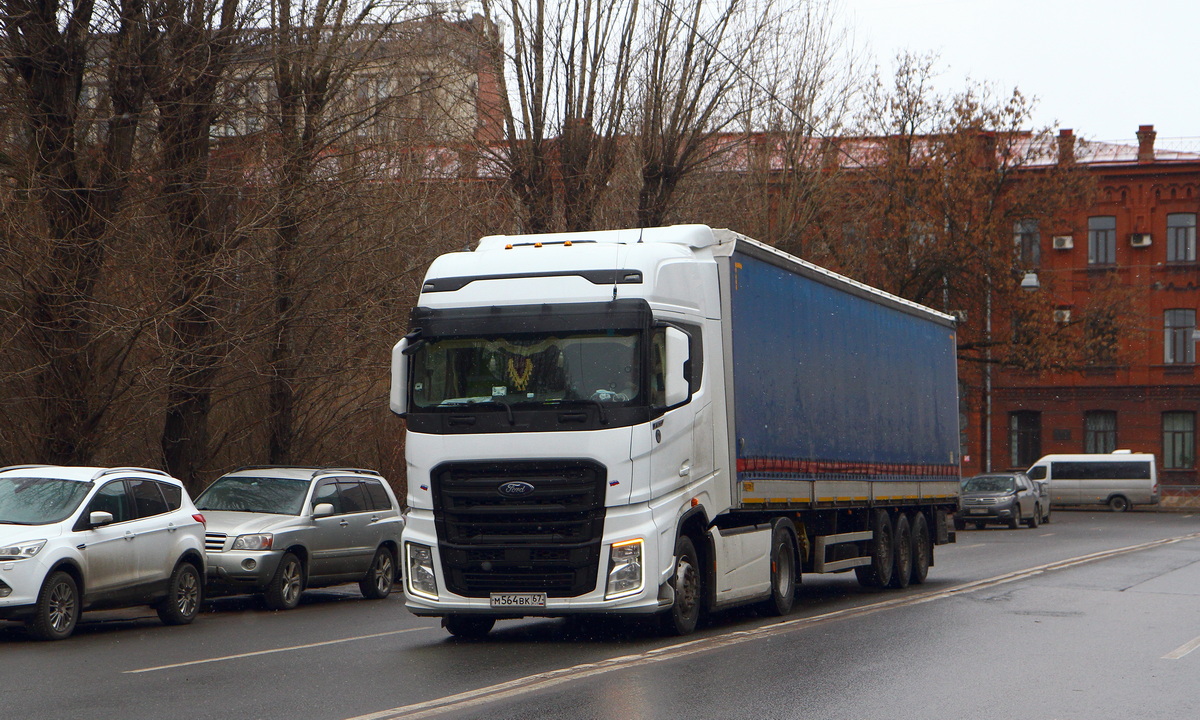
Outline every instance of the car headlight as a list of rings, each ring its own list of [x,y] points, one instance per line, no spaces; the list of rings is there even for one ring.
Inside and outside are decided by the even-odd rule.
[[[437,599],[438,591],[432,553],[432,549],[428,546],[415,543],[406,543],[406,577],[409,591],[416,595],[433,599]]]
[[[271,550],[273,543],[273,534],[267,533],[253,534],[241,535],[236,538],[232,546],[232,550],[260,551]]]
[[[38,539],[0,547],[0,561],[11,561],[27,559],[33,557],[43,548],[46,543],[46,539]]]
[[[607,578],[606,599],[614,599],[639,593],[644,588],[643,564],[642,559],[644,542],[641,538],[619,543],[615,543],[611,546]]]

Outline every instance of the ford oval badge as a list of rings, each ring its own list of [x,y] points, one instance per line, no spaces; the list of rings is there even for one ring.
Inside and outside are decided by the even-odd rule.
[[[527,496],[533,493],[535,488],[532,484],[522,481],[510,481],[499,486],[498,490],[501,495],[508,497],[522,497]]]

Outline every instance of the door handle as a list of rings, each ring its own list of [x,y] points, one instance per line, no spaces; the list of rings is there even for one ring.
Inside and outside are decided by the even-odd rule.
[[[124,539],[127,541],[131,541],[135,539],[135,534],[129,531],[127,531],[124,535]]]
[[[172,533],[176,532],[178,528],[172,523],[169,523],[167,528],[168,532]]]
[[[339,522],[339,526],[345,527],[349,526],[349,522],[347,520],[343,520]]]
[[[680,477],[686,477],[690,474],[691,468],[690,464],[683,464],[680,468],[678,472]]]

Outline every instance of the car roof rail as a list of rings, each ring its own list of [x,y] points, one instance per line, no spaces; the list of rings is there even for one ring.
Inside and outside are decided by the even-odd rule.
[[[169,478],[173,477],[169,473],[158,469],[130,466],[125,466],[121,467],[117,467],[102,469],[95,474],[92,478],[93,481],[110,474],[115,474],[129,472],[137,472],[157,475]]]
[[[330,467],[328,468],[322,468],[314,472],[314,477],[319,474],[352,473],[369,475],[383,477],[378,471],[368,469],[349,467]]]
[[[52,467],[51,465],[45,464],[19,464],[8,466],[0,467],[0,472],[3,472],[16,470],[47,467]]]

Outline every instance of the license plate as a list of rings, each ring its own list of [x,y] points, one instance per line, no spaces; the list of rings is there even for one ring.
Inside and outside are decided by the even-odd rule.
[[[984,508],[972,508],[967,512],[974,515],[981,515],[988,514],[988,509]]]
[[[490,605],[494,608],[544,608],[546,604],[547,593],[490,593]]]

